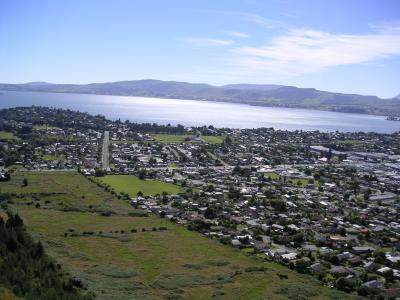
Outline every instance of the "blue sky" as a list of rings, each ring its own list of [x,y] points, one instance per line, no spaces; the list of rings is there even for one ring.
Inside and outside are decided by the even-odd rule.
[[[120,0],[57,0],[51,1],[31,0],[0,0],[0,82],[19,83],[33,81],[45,81],[59,83],[83,83],[143,79],[148,78],[208,83],[219,85],[231,83],[260,83],[294,85],[301,87],[313,87],[324,90],[365,94],[373,94],[383,97],[392,97],[400,93],[400,0],[272,0],[167,0],[126,1]]]

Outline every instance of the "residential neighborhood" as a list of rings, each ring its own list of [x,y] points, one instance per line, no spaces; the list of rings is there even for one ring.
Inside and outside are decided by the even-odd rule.
[[[0,132],[11,133],[13,137],[0,138],[0,180],[7,181],[15,167],[38,171],[51,170],[76,170],[95,181],[105,175],[119,175],[134,176],[144,181],[155,180],[179,186],[183,191],[175,194],[161,193],[155,195],[125,194],[123,198],[133,206],[155,214],[239,250],[286,266],[291,269],[314,276],[326,285],[348,292],[357,291],[359,295],[374,298],[397,299],[400,294],[400,133],[389,134],[275,130],[271,128],[249,129],[235,129],[207,127],[160,126],[107,120],[103,117],[63,110],[35,107],[1,110]],[[105,154],[107,159],[107,167],[104,163]]]

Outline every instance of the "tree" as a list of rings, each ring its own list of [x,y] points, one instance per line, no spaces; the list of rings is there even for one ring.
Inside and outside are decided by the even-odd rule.
[[[230,136],[228,134],[225,138],[224,143],[227,145],[231,145],[232,144],[232,140]]]
[[[144,180],[147,174],[146,169],[140,169],[138,172],[138,177],[140,180]]]
[[[213,219],[217,216],[216,215],[214,211],[211,207],[207,207],[207,208],[204,214],[205,218],[209,219]]]
[[[303,242],[304,238],[304,234],[300,232],[298,234],[297,232],[294,236],[293,234],[293,242],[297,245],[301,245]]]
[[[309,261],[306,259],[300,259],[296,261],[295,267],[297,271],[301,273],[305,273],[307,270],[307,269],[310,265],[310,261]]]
[[[336,282],[336,287],[340,290],[347,292],[352,292],[355,287],[356,283],[354,280],[345,278],[344,277],[340,277]]]
[[[97,168],[95,170],[95,177],[103,177],[105,175],[105,171],[103,169]]]
[[[271,206],[276,210],[279,212],[283,212],[286,211],[286,203],[283,201],[278,199],[275,199],[271,200]]]

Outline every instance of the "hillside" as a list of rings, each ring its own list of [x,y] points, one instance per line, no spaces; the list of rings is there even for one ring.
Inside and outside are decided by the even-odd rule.
[[[272,85],[236,84],[217,87],[206,84],[196,84],[183,82],[152,80],[138,80],[136,81],[123,81],[107,83],[95,83],[82,85],[74,84],[54,84],[42,82],[35,82],[23,84],[0,84],[0,90],[53,92],[68,93],[77,93],[134,96],[202,100],[248,104],[252,105],[311,109],[343,112],[388,115],[400,115],[400,99],[382,99],[375,96],[366,96],[354,94],[347,94],[328,92],[310,88],[299,88],[290,86]]]

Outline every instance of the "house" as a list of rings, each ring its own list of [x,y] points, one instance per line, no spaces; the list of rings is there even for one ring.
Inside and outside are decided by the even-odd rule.
[[[324,270],[324,266],[320,263],[315,263],[308,267],[308,268],[312,274],[316,274],[320,273]]]
[[[350,269],[342,266],[333,266],[335,265],[331,266],[330,272],[333,276],[338,277],[345,276],[354,273],[353,270]]]
[[[369,254],[375,251],[376,250],[372,247],[364,246],[356,246],[352,248],[353,252],[357,253],[358,254]]]
[[[316,245],[312,244],[303,244],[302,247],[303,250],[306,251],[314,252],[318,251],[318,247]]]
[[[238,239],[233,239],[231,242],[232,246],[236,248],[240,248],[244,246],[243,245]]]
[[[359,256],[354,256],[349,259],[348,260],[349,263],[353,266],[357,266],[361,265],[362,261],[362,258]]]
[[[374,280],[370,280],[372,281],[369,281],[361,285],[363,286],[374,289],[379,289],[383,288],[384,284],[382,281]]]
[[[280,259],[284,261],[288,261],[295,260],[297,257],[297,253],[293,252],[291,253],[289,253],[280,255]]]
[[[338,254],[337,257],[339,260],[340,261],[347,260],[351,258],[352,256],[352,254],[348,252],[345,252]]]
[[[369,262],[368,262],[364,265],[364,269],[368,272],[372,272],[371,273],[376,271],[377,270],[381,267],[381,265],[373,261]]]

